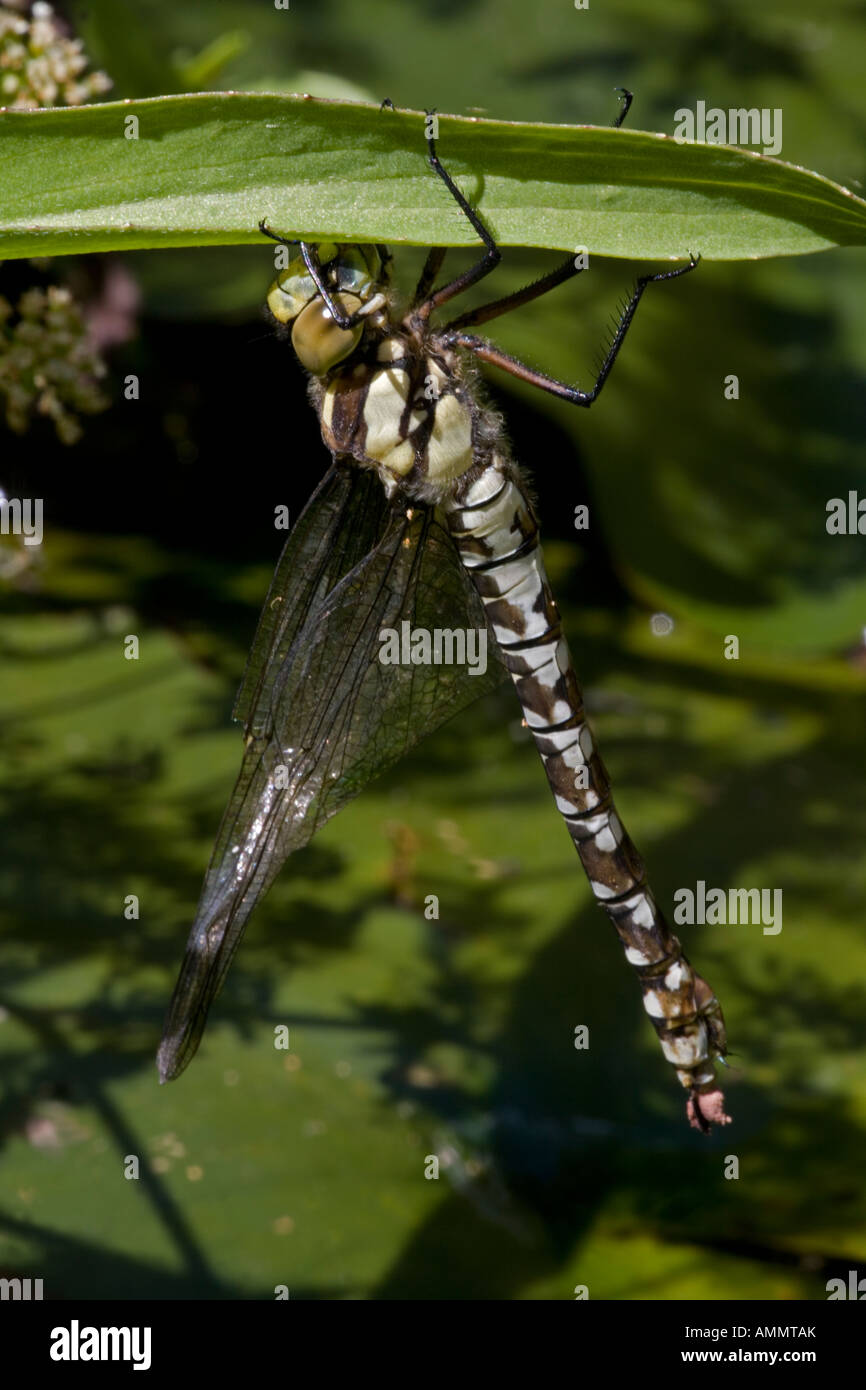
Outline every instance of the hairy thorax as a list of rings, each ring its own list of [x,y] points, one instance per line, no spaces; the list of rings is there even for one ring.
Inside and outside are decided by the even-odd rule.
[[[381,340],[368,358],[335,370],[324,385],[320,408],[324,441],[333,452],[354,457],[362,465],[376,469],[390,494],[401,486],[407,493],[437,499],[449,491],[454,482],[478,464],[474,426],[478,410],[461,379],[459,358],[453,351],[428,344],[419,353],[408,336],[393,334]]]

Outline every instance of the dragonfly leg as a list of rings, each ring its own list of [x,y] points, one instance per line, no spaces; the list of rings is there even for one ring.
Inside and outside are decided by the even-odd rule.
[[[271,230],[268,225],[266,219],[261,219],[258,224],[259,231],[265,236],[281,245],[288,247],[300,245],[299,239],[288,239]]]
[[[341,329],[348,329],[362,321],[365,316],[362,312],[347,316],[332,297],[324,278],[315,245],[301,240],[285,238],[273,232],[268,226],[264,218],[258,224],[263,235],[286,247],[299,246],[307,269],[332,318]],[[390,255],[385,248],[376,248],[384,251],[390,260]]]
[[[433,247],[429,251],[412,299],[412,308],[414,309],[428,298],[445,257],[448,248],[440,247]]]
[[[430,292],[445,255],[445,248],[433,248],[429,255],[411,303],[425,321],[432,311],[469,288],[493,270],[501,258],[501,252],[476,210],[472,208],[439,160],[434,139],[428,136],[429,162],[451,193],[486,247],[485,254],[475,266],[431,296]],[[530,301],[562,283],[582,270],[570,258],[557,269],[525,289],[457,319],[447,327],[477,325]],[[633,101],[633,93],[624,87],[614,89],[620,94],[621,108],[613,124],[618,129],[625,120]],[[394,106],[386,97],[380,109]],[[434,111],[426,111],[429,117]]]
[[[427,135],[428,163],[445,185],[485,247],[484,253],[476,264],[416,306],[414,315],[421,323],[425,322],[433,311],[475,284],[491,272],[501,261],[501,251],[477,211],[473,208],[440,161],[434,136]],[[442,248],[434,248],[430,255],[422,277],[423,282],[434,254]],[[430,109],[426,114],[430,118],[436,113]],[[441,266],[441,257],[435,270]]]
[[[653,282],[676,278],[694,269],[701,258],[690,253],[689,264],[670,271],[640,277],[626,306],[592,388],[584,391],[536,370],[497,348],[485,340],[463,332],[459,328],[443,331],[442,340],[446,345],[463,347],[473,352],[479,359],[499,368],[528,383],[579,406],[588,407],[598,398],[626,336],[646,287]]]
[[[578,258],[569,258],[555,269],[523,289],[500,299],[478,307],[453,320],[445,326],[445,331],[482,324],[522,306],[547,293],[581,272],[586,266],[576,263]],[[613,124],[614,128],[620,127],[625,120],[633,100],[633,94],[624,87],[614,89],[621,94],[621,109]],[[422,297],[420,283],[415,302]]]
[[[440,247],[432,247],[429,251],[411,302],[413,309],[427,299],[444,260],[448,248]],[[387,109],[396,112],[396,108],[392,99],[385,97],[380,104],[380,112]],[[385,251],[384,247],[377,247],[384,262],[385,256],[391,259],[390,253]]]
[[[614,90],[621,94],[621,108],[616,118],[612,124],[614,128],[618,128],[622,126],[628,114],[634,98],[633,93],[624,87],[619,87]]]
[[[540,297],[580,273],[584,266],[575,264],[575,258],[570,256],[565,262],[535,282],[512,294],[469,311],[445,325],[443,329],[444,333],[473,326],[478,326]]]

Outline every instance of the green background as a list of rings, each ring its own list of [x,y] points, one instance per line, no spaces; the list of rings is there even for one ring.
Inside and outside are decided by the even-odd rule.
[[[860,250],[750,264],[708,264],[677,285],[652,287],[601,402],[586,413],[490,378],[538,494],[551,572],[617,802],[666,909],[681,886],[782,888],[785,925],[775,937],[753,925],[682,927],[684,947],[723,1001],[733,1054],[726,1079],[734,1125],[706,1140],[691,1132],[618,944],[591,897],[508,688],[459,717],[360,797],[291,863],[254,917],[196,1061],[178,1082],[159,1089],[152,1057],[211,844],[240,756],[229,710],[279,543],[272,508],[303,503],[326,462],[293,357],[258,315],[273,264],[267,247],[130,254],[122,261],[141,289],[140,334],[112,357],[112,408],[63,451],[43,424],[23,439],[0,435],[0,480],[7,494],[45,497],[46,539],[36,564],[0,592],[0,918],[4,941],[1,1271],[45,1278],[47,1297],[269,1297],[283,1284],[294,1298],[568,1299],[584,1283],[593,1299],[814,1299],[864,1256],[862,1156],[866,1125],[863,733],[865,538],[827,536],[826,501],[866,485],[862,460],[866,371],[866,256]],[[122,97],[193,87],[301,90],[511,119],[608,122],[621,84],[636,92],[630,125],[671,132],[678,107],[782,107],[784,157],[862,192],[865,104],[863,14],[847,4],[615,3],[579,11],[565,3],[302,3],[281,14],[264,3],[89,2],[65,7]],[[491,328],[506,349],[584,386],[632,267],[594,261],[591,273]],[[496,276],[501,293],[532,279],[552,258],[511,251]],[[81,280],[101,268],[62,260],[51,270]],[[669,636],[654,636],[648,619],[661,609],[675,620]],[[121,400],[127,371],[141,375],[142,401]],[[125,633],[141,635],[141,660],[122,660]],[[419,257],[405,250],[397,274],[409,285]],[[590,505],[590,532],[570,528],[578,504]],[[123,898],[140,895],[141,920],[124,921]],[[290,1027],[290,1054],[271,1045],[278,1024]],[[424,1180],[426,1154],[442,1159],[439,1181]],[[422,916],[427,893],[440,897],[439,921]],[[739,661],[723,659],[726,635],[740,637]],[[577,1024],[590,1026],[589,1051],[572,1046]],[[140,1157],[140,1180],[124,1179],[125,1156]],[[740,399],[724,399],[727,374],[739,376]]]

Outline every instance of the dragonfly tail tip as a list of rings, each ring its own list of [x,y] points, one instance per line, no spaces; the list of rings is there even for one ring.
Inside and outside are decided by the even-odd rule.
[[[710,1134],[713,1125],[723,1126],[732,1123],[731,1117],[726,1114],[723,1091],[718,1089],[705,1092],[691,1091],[687,1104],[687,1115],[691,1127],[705,1134]]]

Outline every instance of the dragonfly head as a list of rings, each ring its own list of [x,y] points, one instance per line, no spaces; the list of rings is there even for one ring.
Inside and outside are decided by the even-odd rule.
[[[382,290],[384,270],[379,252],[375,246],[325,243],[316,248],[323,277],[334,300],[347,316],[360,315],[362,320],[345,329],[335,322],[300,254],[281,272],[271,286],[267,298],[268,307],[278,322],[291,326],[293,348],[302,364],[315,375],[324,375],[354,351],[363,336],[364,319],[384,306],[385,300]]]

